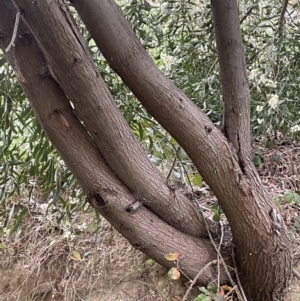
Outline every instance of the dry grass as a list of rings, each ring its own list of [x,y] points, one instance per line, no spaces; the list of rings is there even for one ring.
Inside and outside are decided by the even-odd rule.
[[[126,240],[119,234],[103,219],[99,224],[95,223],[94,215],[91,211],[77,216],[76,225],[70,226],[70,221],[64,221],[61,225],[57,225],[55,215],[51,217],[51,211],[46,217],[43,211],[36,210],[24,218],[18,231],[11,237],[2,237],[0,242],[6,246],[1,252],[0,275],[0,301],[63,300],[67,301],[78,300],[92,301],[101,300],[177,300],[170,297],[184,292],[185,288],[181,283],[171,284],[166,274],[167,271],[152,261],[147,259],[141,252],[134,250]]]
[[[126,240],[117,233],[105,220],[101,220],[99,224],[95,221],[95,214],[90,210],[84,213],[74,213],[70,219],[67,218],[57,225],[57,211],[54,207],[46,214],[41,195],[37,193],[37,202],[34,207],[31,202],[25,199],[18,199],[12,200],[30,209],[30,214],[26,215],[16,233],[12,236],[2,235],[0,241],[4,248],[0,250],[1,257],[0,268],[0,301],[66,300],[71,301],[80,300],[89,301],[104,300],[111,301],[119,300],[168,301],[181,300],[187,288],[182,281],[171,283],[166,275],[167,271],[147,258],[141,253],[133,249]],[[290,229],[296,224],[296,219],[300,214],[300,208],[295,203],[287,204],[282,197],[286,190],[300,191],[300,146],[294,142],[281,140],[271,148],[265,148],[263,140],[254,147],[259,149],[264,160],[264,165],[258,168],[262,181],[273,195],[278,195],[281,199],[281,211],[287,225]],[[294,247],[293,251],[296,270],[300,257],[300,227],[294,227],[294,231],[290,232]],[[207,187],[205,196],[201,201],[201,205],[205,206],[210,205],[214,202],[214,197]],[[294,281],[290,289],[294,292],[294,300],[300,300],[298,281]],[[207,211],[206,215],[212,215],[212,211]],[[196,289],[190,300],[195,296]]]

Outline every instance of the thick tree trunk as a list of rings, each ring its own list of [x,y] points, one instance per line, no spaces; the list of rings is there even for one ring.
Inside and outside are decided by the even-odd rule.
[[[32,5],[32,0],[22,1],[15,1],[24,13],[24,17],[32,33],[43,50],[47,65],[53,78],[58,82],[73,105],[78,116],[86,125],[98,148],[108,164],[127,187],[133,192],[135,196],[166,222],[184,232],[195,236],[206,237],[207,232],[197,210],[186,197],[168,187],[167,181],[158,170],[150,161],[131,130],[112,98],[104,82],[95,66],[87,48],[77,28],[62,1],[39,1]]]
[[[126,207],[134,201],[134,197],[107,165],[96,146],[78,119],[59,85],[45,72],[46,61],[33,38],[27,28],[20,22],[18,33],[15,45],[6,55],[16,74],[25,92],[38,119],[46,133],[82,186],[89,196],[92,204],[114,227],[130,241],[133,246],[139,249],[164,266],[169,267],[175,265],[163,257],[166,253],[178,252],[182,254],[179,261],[179,266],[189,277],[194,278],[203,266],[215,259],[216,255],[213,248],[208,240],[194,237],[175,229],[163,221],[144,206],[132,214],[126,212]],[[10,0],[1,0],[0,5],[0,46],[4,52],[11,39],[16,12],[12,7]],[[216,273],[215,267],[211,266],[201,278],[200,282],[205,285],[214,280]],[[220,276],[221,283],[229,280],[223,270]],[[223,253],[225,259],[229,257],[228,253]]]
[[[257,177],[256,171],[251,159],[250,134],[250,96],[244,52],[239,22],[238,8],[236,1],[230,0],[211,0],[218,54],[222,84],[222,90],[224,105],[223,131],[235,155],[241,171],[246,178],[253,179]],[[273,237],[269,238],[269,242],[274,241],[274,251],[267,255],[272,259],[274,252],[281,252],[286,248],[285,261],[276,261],[275,270],[270,269],[266,270],[256,268],[259,264],[264,265],[269,265],[272,261],[257,257],[256,266],[249,266],[245,261],[243,253],[248,251],[240,248],[236,250],[237,256],[241,270],[245,269],[247,273],[242,273],[241,278],[247,289],[248,295],[258,299],[265,295],[268,300],[283,299],[285,290],[288,285],[289,276],[291,271],[291,265],[287,264],[286,260],[290,260],[288,252],[289,245],[286,245],[287,238],[277,241],[277,235],[281,235],[282,232],[277,230],[277,227],[284,227],[282,221],[275,208],[271,208],[268,213],[274,222],[272,232]],[[249,295],[249,291],[255,287],[247,286],[248,279],[248,275],[256,275],[257,279],[266,281],[264,287]],[[260,219],[258,219],[256,227],[259,235],[264,237],[265,228]],[[256,202],[259,202],[259,196],[253,195]],[[261,211],[260,216],[264,212],[264,207]]]
[[[251,162],[249,154],[249,138],[248,96],[244,89],[247,84],[246,79],[244,62],[234,74],[233,85],[241,85],[237,87],[231,85],[223,90],[233,94],[236,102],[242,101],[237,108],[241,116],[231,123],[229,118],[235,118],[236,112],[230,103],[226,104],[225,119],[225,127],[229,136],[229,143],[224,135],[216,129],[209,119],[173,84],[159,71],[112,0],[92,1],[71,0],[95,41],[111,66],[116,71],[151,114],[179,143],[185,150],[195,164],[199,171],[216,195],[230,223],[236,248],[237,261],[242,280],[250,300],[279,300],[284,296],[284,292],[287,287],[291,272],[291,258],[290,245],[286,229],[271,197],[263,186]],[[236,1],[226,1],[227,8],[233,8],[232,15],[237,19]],[[229,24],[236,27],[231,30],[235,33],[239,31],[237,22]],[[240,100],[236,93],[240,91],[245,94]],[[240,73],[242,81],[236,80]],[[213,5],[219,5],[221,1],[216,1]]]
[[[183,147],[196,165],[199,171],[216,195],[231,225],[236,249],[237,261],[243,282],[250,300],[280,300],[287,285],[291,269],[291,258],[287,233],[282,221],[277,218],[277,210],[270,196],[262,186],[258,176],[250,161],[242,164],[239,156],[241,148],[237,154],[233,143],[229,143],[223,134],[215,128],[209,119],[175,86],[159,71],[136,37],[117,7],[112,0],[90,1],[72,0],[75,6],[99,47],[113,68],[123,79],[152,115],[160,122]],[[137,145],[128,130],[122,131],[126,126],[124,120],[119,119],[119,114],[89,57],[82,41],[61,1],[44,1],[14,0],[23,13],[23,18],[38,41],[53,75],[77,109],[78,115],[86,124],[98,147],[109,165],[124,183],[134,192],[140,187],[133,187],[136,180],[143,188],[143,196],[149,203],[149,207],[165,220],[190,234],[189,219],[185,212],[192,212],[195,221],[197,214],[192,210],[188,211],[188,205],[182,205],[184,213],[180,215],[184,222],[176,222],[177,210],[171,210],[172,217],[157,209],[159,199],[156,195],[148,199],[145,181],[140,181],[134,177],[134,163],[127,164],[129,146],[126,143],[119,162],[128,168],[124,174],[111,153],[113,149],[124,145],[123,138]],[[131,231],[138,237],[136,230],[132,229],[138,220],[132,221],[132,216],[123,212],[130,199],[130,195],[124,187],[121,193],[115,193],[109,181],[101,182],[95,172],[99,162],[95,160],[89,170],[67,147],[67,152],[63,152],[68,145],[63,144],[60,152],[90,195],[96,195],[100,205],[103,201],[106,206],[100,210],[125,236],[134,241],[130,235]],[[48,112],[57,117],[56,122],[64,130],[61,137],[67,138],[66,132],[74,129],[67,126],[74,123],[54,107]],[[152,246],[143,240],[143,250],[160,262],[164,262],[159,253],[161,246]],[[149,219],[157,218],[143,207],[134,216],[150,214],[143,225],[150,226]],[[165,197],[171,192],[165,184],[163,207],[175,197]],[[148,162],[140,168],[143,179],[147,179],[144,174],[150,167]],[[25,77],[18,73],[18,64],[14,64],[20,80]],[[118,219],[114,220],[113,208],[119,214]],[[111,136],[107,132],[106,123],[110,124]],[[115,125],[110,122],[112,118],[120,122]],[[88,172],[80,174],[77,166]],[[118,141],[117,146],[111,139],[112,137]],[[178,235],[172,230],[168,235]],[[91,152],[85,158],[91,160]],[[133,176],[129,182],[127,173]],[[90,150],[80,147],[81,152]],[[95,179],[90,179],[90,175],[96,175]],[[106,143],[101,146],[100,138]],[[92,101],[83,102],[86,97]],[[121,199],[117,204],[115,196]],[[164,228],[173,229],[165,224]],[[155,234],[148,234],[154,239]],[[133,153],[138,149],[134,146]],[[232,0],[230,5],[236,5]],[[182,206],[179,201],[176,206]],[[91,110],[86,110],[89,105]],[[69,139],[69,144],[74,146]]]

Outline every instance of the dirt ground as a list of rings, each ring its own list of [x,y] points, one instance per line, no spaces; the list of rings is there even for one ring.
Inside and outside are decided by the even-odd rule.
[[[46,216],[44,207],[42,205],[30,213],[24,220],[16,233],[11,237],[4,235],[0,238],[0,301],[31,301],[35,300],[44,301],[54,300],[83,301],[94,301],[98,300],[111,301],[181,301],[188,287],[188,283],[183,279],[171,282],[168,278],[166,270],[138,251],[134,250],[126,240],[104,220],[97,224],[92,212],[84,213],[74,217],[73,224],[67,222],[57,227],[55,214]],[[259,154],[264,160],[264,164],[258,167],[261,178],[271,192],[279,197],[281,201],[281,211],[291,234],[295,264],[295,269],[300,272],[299,260],[300,256],[300,227],[297,223],[297,219],[300,214],[300,206],[292,202],[288,204],[282,200],[285,190],[300,191],[300,145],[291,142],[285,143],[280,142],[271,148],[259,147]],[[294,278],[290,288],[292,295],[292,301],[300,300],[300,280]],[[204,203],[209,204],[214,197],[208,190]],[[199,292],[197,286],[187,299],[192,301]],[[278,159],[274,160],[274,155],[278,155]]]
[[[35,245],[29,244],[22,250],[11,250],[14,254],[5,254],[5,260],[0,262],[0,301],[47,301],[51,300],[86,301],[167,301],[181,301],[189,285],[185,281],[179,280],[172,282],[168,279],[167,270],[150,260],[140,252],[133,249],[125,239],[104,220],[101,224],[103,228],[101,235],[102,239],[101,246],[95,247],[95,244],[80,236],[75,243],[68,243],[59,240],[55,241],[44,238]],[[291,301],[300,301],[300,291],[299,280],[294,279],[291,286],[292,297]],[[199,291],[194,289],[188,300],[193,301]],[[296,269],[300,272],[300,264]],[[300,253],[300,249],[295,251]],[[82,255],[82,251],[87,252]]]
[[[51,229],[51,224],[47,230],[44,223],[38,223],[32,216],[26,218],[26,222],[14,238],[9,240],[2,239],[1,243],[6,245],[5,249],[0,250],[1,257],[0,266],[0,301],[65,300],[92,301],[101,300],[114,301],[141,300],[146,301],[181,300],[187,288],[183,279],[171,282],[167,275],[168,271],[135,249],[115,230],[105,220],[101,220],[97,236],[87,228],[73,238],[64,235],[62,230],[55,227]],[[90,213],[80,217],[85,223],[93,220],[94,216]],[[196,295],[196,289],[191,296],[191,301]]]

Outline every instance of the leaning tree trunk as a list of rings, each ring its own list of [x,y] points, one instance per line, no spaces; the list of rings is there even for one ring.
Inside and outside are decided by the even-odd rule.
[[[235,140],[228,140],[192,102],[158,70],[113,1],[109,0],[95,1],[86,1],[72,0],[75,6],[94,39],[112,67],[123,79],[151,114],[162,124],[187,152],[204,178],[216,195],[231,225],[236,248],[237,262],[243,283],[250,300],[280,300],[287,285],[291,269],[291,258],[287,233],[269,194],[265,191],[251,162],[247,148],[243,151],[235,145]],[[23,19],[38,42],[53,77],[73,103],[78,115],[85,123],[108,165],[130,190],[135,193],[134,182],[139,180],[135,178],[134,164],[126,165],[126,159],[132,157],[125,140],[135,143],[127,130],[123,142],[118,131],[126,126],[119,116],[107,90],[103,85],[81,38],[61,0],[30,1],[13,0],[23,14]],[[84,166],[74,150],[70,149],[72,135],[80,135],[74,129],[72,114],[53,105],[45,116],[40,119],[46,131],[66,161],[85,189],[93,198],[95,204],[104,216],[107,216],[117,229],[133,242],[138,238],[139,229],[134,229],[135,224],[124,210],[132,199],[128,191],[123,187],[121,192],[105,180],[108,175],[96,174],[98,163],[103,173],[105,165],[100,163],[95,159],[89,169],[89,159],[93,158],[91,153],[92,141],[89,148],[84,149],[80,140],[81,152],[87,151],[87,162]],[[190,234],[197,235],[186,225],[189,217],[184,214],[179,216],[184,222],[176,222],[177,207],[166,216],[155,207],[160,205],[157,195],[147,194],[147,186],[141,181],[142,198],[146,199],[148,207],[169,223]],[[32,82],[24,81],[26,70],[32,70],[25,60],[20,60],[21,55],[16,48],[9,58],[23,87],[39,115],[42,108],[38,102],[34,102],[37,95]],[[100,132],[105,138],[105,143],[116,146],[112,140],[119,138],[118,142],[125,146],[120,161],[127,169],[125,173],[132,175],[132,180],[124,179],[124,173],[119,167],[111,154],[114,149],[101,145]],[[162,258],[160,246],[153,246],[150,241],[155,236],[141,231],[145,235],[142,244],[137,243],[143,250],[161,263],[165,263]],[[144,207],[133,216],[144,215],[148,227],[152,220],[158,223],[159,219]],[[119,122],[117,130],[110,137],[103,120],[111,125],[109,118],[113,118]],[[47,127],[47,115],[56,117],[55,121],[60,127],[61,136],[55,136],[58,127]],[[174,203],[193,214],[193,222],[197,216],[184,200]],[[248,127],[247,104],[238,108],[244,119],[242,120]],[[175,198],[166,185],[162,194],[171,194],[170,198],[165,197],[166,203]],[[225,6],[231,8],[237,5],[233,1],[225,0]],[[9,10],[0,10],[2,24],[6,14]],[[150,166],[146,162],[140,173],[146,173]],[[207,251],[207,241],[198,239],[196,245],[202,242]],[[186,235],[186,244],[196,239]],[[163,239],[180,232],[169,232]],[[69,142],[68,146],[62,143],[62,137]],[[173,229],[165,223],[162,229]],[[243,148],[248,146],[240,142],[239,147]],[[228,137],[230,132],[230,126],[226,127]],[[219,5],[219,1],[215,1],[214,5]],[[108,111],[113,108],[113,115]],[[116,203],[119,196],[121,203]],[[21,47],[20,40],[16,45]]]
[[[134,196],[117,177],[104,160],[97,147],[77,117],[58,83],[54,81],[47,71],[45,58],[28,30],[21,21],[18,29],[18,33],[15,45],[6,55],[18,78],[42,127],[54,145],[89,197],[91,204],[123,235],[129,240],[132,245],[166,267],[174,266],[173,262],[166,260],[164,256],[169,253],[178,252],[182,254],[178,262],[180,267],[189,277],[194,278],[202,268],[216,258],[215,251],[208,240],[186,234],[172,227],[144,206],[132,214],[126,212],[126,208],[135,201]],[[16,12],[9,0],[2,0],[0,4],[0,47],[4,52],[11,39]],[[201,278],[201,283],[206,285],[215,279],[216,271],[215,265],[210,265]],[[220,281],[224,283],[229,280],[223,269],[220,275]],[[229,252],[224,250],[223,255],[227,260],[230,265]],[[85,97],[89,97],[92,92],[87,90]]]
[[[291,273],[291,258],[290,245],[287,232],[272,198],[263,186],[250,158],[249,103],[249,93],[239,25],[236,1],[228,0],[212,1],[219,54],[224,52],[220,59],[225,107],[225,125],[226,136],[214,127],[210,120],[173,84],[159,71],[112,0],[97,1],[93,0],[86,2],[78,0],[71,0],[99,48],[111,66],[120,76],[150,113],[178,142],[186,151],[207,183],[216,195],[231,225],[241,279],[249,298],[255,300],[279,300],[283,298]],[[228,72],[230,76],[226,79]]]
[[[107,87],[96,68],[85,44],[71,17],[61,1],[52,4],[43,1],[36,5],[29,1],[14,1],[31,16],[28,26],[42,48],[51,74],[63,89],[69,100],[73,103],[77,115],[86,125],[96,144],[108,164],[123,182],[135,195],[138,200],[143,201],[156,214],[171,225],[186,233],[196,236],[204,237],[207,235],[205,227],[196,209],[188,199],[179,193],[172,190],[168,185],[167,181],[154,165],[150,161],[125,120],[109,92]],[[45,34],[45,24],[47,24],[47,34]]]

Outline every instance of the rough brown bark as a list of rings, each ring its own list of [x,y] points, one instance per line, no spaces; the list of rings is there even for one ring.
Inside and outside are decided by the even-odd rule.
[[[232,0],[211,0],[214,24],[220,69],[224,107],[223,131],[233,149],[233,153],[236,154],[238,164],[245,177],[255,179],[256,175],[256,171],[251,159],[250,134],[250,94],[248,82],[246,64],[244,54],[237,3]],[[280,300],[284,298],[291,270],[291,266],[285,261],[278,260],[276,270],[261,270],[256,267],[251,270],[241,260],[240,264],[252,275],[256,274],[256,278],[260,281],[265,280],[264,288],[265,292],[260,291],[249,294],[249,290],[254,289],[247,286],[248,278],[245,274],[241,277],[247,289],[248,295],[253,296],[257,299],[262,297],[267,300]],[[286,238],[277,244],[273,253],[268,254],[270,257],[275,252],[282,252],[282,248],[288,248],[285,244]],[[263,224],[257,223],[257,230],[260,236],[264,236],[265,229]],[[256,265],[265,264],[270,264],[262,258],[257,258]],[[273,228],[273,232],[276,242],[276,235],[282,235]],[[270,209],[269,215],[278,213]],[[272,279],[276,274],[276,285]],[[257,203],[259,200],[258,196],[255,196]],[[237,250],[237,254],[241,254],[241,250]],[[289,255],[288,252],[285,256],[287,260]],[[273,226],[277,227],[277,221]],[[280,228],[282,223],[280,220]]]
[[[157,120],[162,123],[185,149],[192,159],[200,172],[216,194],[225,212],[232,227],[240,272],[249,296],[254,300],[278,300],[282,295],[282,288],[287,285],[291,266],[289,244],[284,226],[273,217],[276,209],[270,197],[263,188],[255,171],[251,166],[247,169],[241,169],[235,152],[221,133],[215,129],[209,119],[157,70],[152,61],[139,43],[128,25],[112,1],[74,1],[74,3],[95,39],[110,63],[123,78],[134,92]],[[30,8],[34,7],[43,3],[39,1],[34,3]],[[24,10],[25,18],[33,17]],[[18,1],[22,5],[26,5],[25,1]],[[67,67],[64,71],[74,70]],[[79,8],[83,4],[84,12]],[[35,18],[40,18],[42,14],[38,14]],[[78,52],[78,47],[73,50]],[[86,19],[82,16],[86,13]]]
[[[38,119],[46,133],[82,186],[89,195],[93,206],[122,234],[136,247],[164,266],[171,267],[173,263],[165,259],[164,255],[171,252],[178,252],[182,254],[179,264],[189,277],[193,278],[203,266],[215,259],[216,254],[208,240],[194,237],[177,230],[164,222],[144,206],[133,214],[126,213],[127,206],[135,200],[130,192],[121,182],[105,162],[98,149],[74,113],[66,97],[59,86],[45,70],[45,59],[27,28],[21,22],[15,45],[6,55],[16,74],[23,88]],[[10,0],[1,0],[0,5],[0,47],[4,51],[11,39],[16,11],[12,8]],[[214,279],[216,274],[215,267],[210,267],[199,281],[205,285]],[[222,270],[221,281],[225,283],[228,279]],[[224,257],[228,259],[228,254],[224,253]]]
[[[281,300],[287,287],[291,272],[291,260],[290,245],[286,229],[281,220],[276,220],[276,216],[280,217],[272,198],[263,186],[251,162],[249,155],[249,127],[247,113],[247,102],[240,104],[238,108],[246,119],[238,118],[236,123],[226,124],[230,137],[230,144],[226,138],[196,106],[173,84],[159,71],[112,0],[94,1],[71,0],[99,48],[111,66],[120,76],[151,114],[179,143],[183,147],[194,163],[199,171],[216,195],[227,217],[232,229],[236,252],[237,262],[243,283],[250,300]],[[244,92],[243,86],[247,85],[247,81],[237,81],[238,87],[234,87],[233,93],[237,103],[242,100],[235,96],[239,90]],[[236,116],[230,105],[226,109],[226,115]],[[245,79],[244,69],[239,69],[236,74],[242,74],[242,79]],[[235,1],[226,1],[230,8],[236,5]],[[247,100],[248,95],[244,94],[243,99]],[[248,137],[238,137],[244,134]],[[234,32],[240,29],[234,28]],[[238,135],[234,132],[238,129]]]
[[[238,11],[236,1],[228,0],[222,1],[212,0],[212,9],[219,61],[222,86],[223,101],[224,105],[223,118],[223,130],[228,140],[233,146],[238,157],[241,168],[247,165],[251,162],[250,151],[250,96],[244,52],[240,28]]]
[[[178,192],[169,188],[166,179],[150,161],[118,109],[96,67],[82,38],[62,0],[58,1],[38,1],[33,4],[31,0],[22,1],[16,0],[16,4],[23,13],[23,17],[43,51],[51,74],[58,83],[74,106],[78,116],[86,125],[98,148],[108,164],[127,187],[154,212],[165,221],[186,233],[206,238],[207,232],[197,210],[189,200]]]

